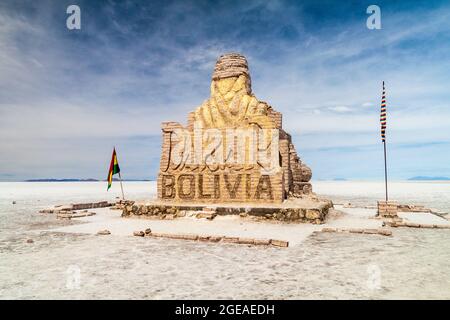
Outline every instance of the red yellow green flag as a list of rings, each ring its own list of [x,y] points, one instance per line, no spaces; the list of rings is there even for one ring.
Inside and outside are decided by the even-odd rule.
[[[114,173],[115,174],[120,173],[120,169],[119,167],[116,152],[114,147],[108,175],[107,181],[108,179],[108,184],[107,191],[111,187]]]

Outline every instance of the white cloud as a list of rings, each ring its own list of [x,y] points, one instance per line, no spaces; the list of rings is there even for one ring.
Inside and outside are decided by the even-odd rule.
[[[340,113],[344,113],[351,112],[352,110],[352,109],[346,106],[337,106],[333,107],[329,107],[328,109],[332,111]]]
[[[137,136],[160,135],[160,122],[170,120],[186,122],[187,114],[208,97],[210,77],[216,56],[229,51],[240,51],[248,56],[255,95],[283,113],[285,130],[294,135],[299,149],[306,148],[311,150],[323,147],[343,148],[372,145],[379,142],[379,107],[382,80],[386,80],[388,104],[388,135],[393,143],[448,141],[450,136],[450,113],[448,84],[450,80],[450,62],[442,58],[450,49],[449,43],[441,42],[432,51],[420,46],[410,48],[401,46],[401,41],[431,40],[450,27],[449,8],[416,14],[402,13],[384,17],[384,27],[389,31],[372,32],[356,24],[334,25],[333,34],[306,30],[300,19],[279,5],[268,8],[271,13],[300,33],[302,40],[286,42],[277,35],[244,32],[242,28],[234,28],[219,36],[210,30],[216,27],[216,15],[186,18],[182,23],[177,23],[184,12],[197,13],[189,4],[175,3],[156,19],[155,30],[134,33],[133,20],[126,26],[114,17],[110,30],[103,30],[94,24],[82,27],[83,36],[90,39],[89,45],[74,36],[55,31],[55,21],[44,5],[33,19],[0,11],[0,137],[0,167],[23,177],[38,167],[48,166],[48,175],[66,172],[66,166],[81,163],[88,176],[98,177],[97,171],[90,169],[90,163],[103,159],[104,150],[116,141],[129,141]],[[258,7],[260,3],[252,3],[220,14],[240,21]],[[128,160],[142,159],[144,151],[133,144]],[[67,154],[67,144],[74,141],[73,152]],[[251,35],[265,37],[263,42],[255,40]],[[158,146],[153,146],[152,154],[159,155]],[[127,37],[125,44],[116,33]],[[30,152],[40,156],[31,159]]]

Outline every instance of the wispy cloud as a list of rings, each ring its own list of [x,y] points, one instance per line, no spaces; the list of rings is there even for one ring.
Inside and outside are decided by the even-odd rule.
[[[211,73],[217,56],[225,52],[240,51],[248,57],[252,75],[254,94],[283,113],[285,130],[291,132],[302,157],[311,166],[316,177],[372,177],[370,170],[378,163],[375,155],[379,146],[379,105],[382,80],[386,80],[389,112],[388,137],[391,148],[406,144],[411,145],[408,169],[396,171],[397,177],[405,177],[417,168],[415,174],[421,174],[425,167],[439,175],[450,175],[449,157],[449,153],[440,150],[450,137],[450,90],[450,64],[449,53],[450,6],[444,2],[410,5],[381,2],[383,30],[368,30],[365,26],[365,5],[349,3],[319,5],[315,2],[277,1],[214,2],[192,1],[147,2],[125,1],[78,1],[82,11],[82,30],[70,31],[65,28],[65,10],[70,1],[5,2],[0,5],[0,163],[3,179],[22,179],[34,175],[62,177],[75,176],[102,178],[112,145],[118,146],[124,167],[135,178],[154,177],[158,167],[160,122],[170,120],[185,122],[188,113],[208,97]],[[427,157],[423,157],[415,143],[431,144]],[[325,164],[338,159],[341,166]]]

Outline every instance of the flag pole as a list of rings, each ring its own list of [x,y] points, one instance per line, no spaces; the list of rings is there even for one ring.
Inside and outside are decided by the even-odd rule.
[[[120,173],[120,169],[118,173],[119,177],[120,185],[121,187],[122,199],[125,200],[123,188],[121,175]],[[115,147],[114,145],[114,149],[115,151]]]
[[[384,149],[384,156],[385,174],[385,195],[386,203],[388,200],[388,192],[387,175],[387,164],[386,147],[386,141],[383,141]]]
[[[388,200],[388,192],[387,171],[387,162],[386,141],[386,123],[387,118],[386,105],[386,96],[385,87],[385,83],[383,80],[382,85],[382,90],[381,111],[380,115],[381,131],[381,136],[383,144],[384,152],[384,158],[385,180],[385,197],[386,203]]]
[[[123,188],[122,184],[122,180],[120,172],[118,173],[119,177],[120,183],[122,195],[122,199],[125,200]]]

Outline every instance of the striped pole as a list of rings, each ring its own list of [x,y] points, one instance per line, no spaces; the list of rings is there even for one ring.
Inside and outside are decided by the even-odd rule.
[[[383,87],[381,105],[380,119],[381,127],[381,137],[384,149],[384,156],[385,178],[385,195],[386,203],[388,200],[388,196],[387,175],[387,164],[386,143],[386,125],[387,121],[386,104],[386,99],[385,84],[383,80]]]

